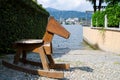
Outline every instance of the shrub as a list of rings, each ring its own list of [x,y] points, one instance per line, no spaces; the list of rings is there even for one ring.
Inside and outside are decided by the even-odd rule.
[[[105,12],[103,11],[98,11],[94,13],[92,17],[92,23],[95,28],[95,26],[100,27],[104,27],[104,20]]]
[[[96,24],[97,16],[97,12],[93,14],[92,17],[92,23],[93,27],[94,27],[98,26]]]
[[[119,27],[120,17],[120,4],[117,4],[113,6],[106,6],[108,7],[104,10],[106,11],[98,11],[93,14],[92,19],[92,23],[94,27],[96,26],[100,27],[104,27],[104,17],[106,13],[107,15],[108,23],[108,27]]]
[[[106,12],[103,11],[99,12],[99,13],[97,17],[97,26],[100,27],[104,27],[104,19],[105,13]]]
[[[120,17],[120,5],[116,4],[115,6],[111,6],[106,8],[106,12],[108,19],[108,27],[119,27]]]
[[[0,52],[6,53],[10,53],[11,50],[12,52],[12,43],[17,40],[22,39],[38,38],[42,38],[43,34],[44,34],[48,18],[49,14],[47,11],[40,6],[39,6],[35,3],[31,1],[33,0],[0,0]]]

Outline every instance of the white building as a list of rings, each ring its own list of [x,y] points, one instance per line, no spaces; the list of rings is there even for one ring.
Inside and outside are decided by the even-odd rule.
[[[66,18],[66,22],[65,20],[66,24],[79,24],[79,18],[68,18],[67,20]]]

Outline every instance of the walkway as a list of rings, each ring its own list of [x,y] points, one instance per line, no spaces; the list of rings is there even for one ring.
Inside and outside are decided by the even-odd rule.
[[[61,52],[63,51],[58,51],[54,53],[54,57],[55,61],[59,63],[60,62],[70,63],[71,67],[70,70],[66,71],[64,71],[65,78],[61,80],[120,80],[120,54],[114,54],[106,52],[104,52],[97,50],[71,50],[73,51],[68,51],[67,54]],[[1,64],[1,59],[0,60],[0,80],[58,80],[56,79],[52,79],[44,77],[39,76],[37,75],[33,75],[17,71],[6,68]],[[33,59],[33,56],[35,60],[39,60],[39,56],[35,54],[29,54],[29,59]],[[8,57],[2,58],[3,59],[8,59],[10,62],[13,58],[13,55],[8,55]],[[28,67],[37,68],[29,65],[26,67]],[[20,65],[22,65],[21,63]]]

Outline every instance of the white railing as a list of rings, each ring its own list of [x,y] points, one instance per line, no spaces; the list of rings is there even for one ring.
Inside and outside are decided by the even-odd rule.
[[[119,29],[120,27],[120,21],[119,23]]]
[[[107,21],[108,23],[107,16],[106,14],[105,16],[105,20],[104,25],[106,29],[108,26]]]

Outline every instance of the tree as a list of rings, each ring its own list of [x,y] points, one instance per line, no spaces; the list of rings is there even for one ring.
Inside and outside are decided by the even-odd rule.
[[[93,4],[94,12],[96,12],[97,8],[96,9],[96,4],[97,0],[86,0],[89,1]],[[100,11],[101,9],[101,4],[106,0],[99,0],[98,10]]]
[[[97,9],[96,6],[96,0],[86,0],[89,1],[93,4],[94,11],[95,13]]]
[[[107,2],[105,3],[109,3],[107,4],[111,6],[112,5],[113,6],[119,2],[120,2],[120,0],[104,0]]]
[[[37,3],[37,0],[33,0],[33,1]]]
[[[101,9],[101,4],[105,1],[103,0],[99,0],[98,10],[100,11]]]

